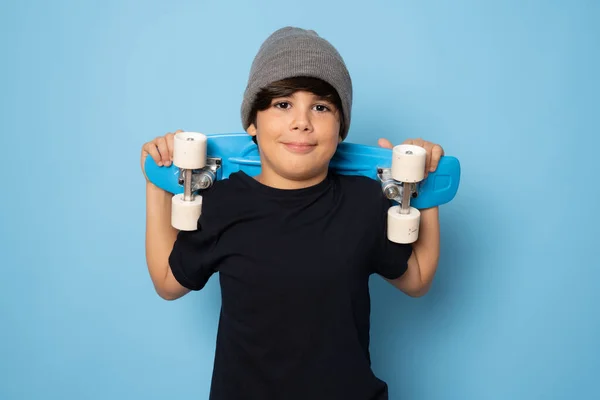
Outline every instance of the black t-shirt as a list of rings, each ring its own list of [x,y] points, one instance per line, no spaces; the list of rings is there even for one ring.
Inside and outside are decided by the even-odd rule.
[[[388,398],[387,384],[373,375],[369,351],[370,303],[368,280],[373,272],[393,280],[405,273],[412,246],[392,243],[386,236],[387,212],[391,204],[385,197],[378,182],[367,177],[338,175],[330,172],[324,181],[308,188],[293,190],[276,189],[262,184],[243,172],[235,172],[227,179],[218,181],[203,194],[203,205],[197,231],[179,233],[169,260],[175,278],[184,286],[193,290],[201,290],[213,273],[219,272],[222,298],[210,399],[219,400],[321,400],[382,400]]]

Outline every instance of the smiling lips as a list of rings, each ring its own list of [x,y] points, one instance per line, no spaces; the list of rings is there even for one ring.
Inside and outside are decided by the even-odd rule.
[[[313,151],[316,146],[316,144],[305,143],[299,142],[287,142],[283,143],[286,149],[291,152],[301,154],[305,154],[310,152]]]

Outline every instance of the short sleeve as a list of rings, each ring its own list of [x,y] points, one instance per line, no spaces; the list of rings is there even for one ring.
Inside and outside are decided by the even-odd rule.
[[[376,273],[388,279],[395,279],[400,277],[405,273],[408,268],[408,261],[412,253],[413,249],[411,244],[401,244],[390,241],[387,236],[387,215],[389,208],[395,204],[381,194],[379,202],[378,213],[376,217],[378,223],[375,247],[375,254],[372,272]]]
[[[181,285],[191,290],[200,290],[205,286],[209,279],[218,269],[219,256],[217,246],[218,240],[221,230],[221,224],[219,224],[218,209],[212,205],[209,200],[204,197],[201,216],[198,221],[197,231],[179,231],[172,250],[169,257],[169,264],[172,271],[173,275]]]

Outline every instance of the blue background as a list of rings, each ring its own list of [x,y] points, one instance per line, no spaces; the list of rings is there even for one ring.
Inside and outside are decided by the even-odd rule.
[[[314,29],[334,44],[345,58],[354,80],[355,98],[349,141],[375,145],[378,137],[388,137],[394,144],[416,136],[442,144],[447,154],[459,157],[464,172],[457,198],[441,208],[442,254],[435,285],[425,298],[409,298],[378,277],[372,278],[372,348],[374,372],[390,384],[391,399],[600,399],[600,272],[596,239],[599,235],[597,154],[599,147],[600,5],[591,1],[360,1],[286,2],[114,1],[4,1],[0,7],[2,169],[0,313],[0,399],[207,399],[220,301],[218,279],[212,279],[205,290],[168,303],[154,293],[144,258],[145,188],[139,159],[142,143],[179,128],[207,132],[240,132],[239,107],[250,64],[262,41],[275,29],[289,24]]]

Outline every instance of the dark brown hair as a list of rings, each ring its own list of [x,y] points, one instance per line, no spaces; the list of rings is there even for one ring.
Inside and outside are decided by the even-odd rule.
[[[305,91],[310,92],[334,104],[339,113],[340,121],[340,132],[344,132],[344,118],[341,100],[336,90],[329,84],[321,79],[309,77],[295,77],[274,82],[261,90],[257,95],[253,103],[250,114],[250,120],[252,124],[256,125],[256,119],[258,111],[263,111],[269,108],[274,98],[289,96],[298,91]],[[252,140],[257,143],[255,135]]]

